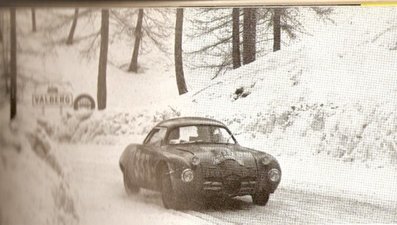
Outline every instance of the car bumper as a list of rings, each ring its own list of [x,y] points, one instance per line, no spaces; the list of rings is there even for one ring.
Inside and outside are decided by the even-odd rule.
[[[201,196],[205,197],[216,196],[222,196],[233,197],[237,196],[250,195],[264,190],[270,193],[272,193],[276,190],[279,183],[273,183],[268,180],[266,176],[260,176],[253,178],[245,178],[237,179],[230,181],[226,181],[221,178],[210,178],[212,179],[205,178],[197,171],[195,171],[195,175],[193,180],[188,183],[182,181],[180,172],[176,172],[172,174],[172,181],[174,190],[179,194],[187,196]]]

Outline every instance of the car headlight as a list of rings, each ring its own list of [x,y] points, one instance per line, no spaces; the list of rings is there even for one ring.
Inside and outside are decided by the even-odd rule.
[[[192,170],[190,169],[186,169],[182,172],[181,177],[182,181],[187,183],[192,181],[194,177],[194,174]]]
[[[198,166],[200,164],[200,160],[197,156],[193,156],[191,160],[191,164],[195,166]]]
[[[271,182],[278,182],[280,180],[281,176],[281,174],[279,170],[277,169],[272,169],[268,172],[268,176]]]
[[[263,165],[267,165],[271,163],[272,159],[270,156],[266,156],[262,158],[261,161],[261,162]]]

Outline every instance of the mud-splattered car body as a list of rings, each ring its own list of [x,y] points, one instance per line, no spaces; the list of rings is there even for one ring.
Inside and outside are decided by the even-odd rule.
[[[263,151],[258,151],[240,146],[229,130],[223,123],[211,119],[195,117],[185,117],[161,121],[149,133],[142,144],[129,144],[120,157],[120,167],[123,174],[124,182],[127,193],[139,192],[139,188],[151,189],[162,192],[163,203],[166,208],[179,208],[188,199],[208,199],[213,196],[232,197],[246,195],[251,195],[255,204],[265,205],[269,199],[269,195],[275,191],[281,179],[281,169],[276,159]]]

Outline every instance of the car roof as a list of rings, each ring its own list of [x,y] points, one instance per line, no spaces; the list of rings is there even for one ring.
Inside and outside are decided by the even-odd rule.
[[[200,117],[180,117],[176,118],[165,120],[157,124],[156,126],[167,127],[167,128],[184,126],[195,125],[210,125],[226,127],[222,122],[212,119]]]

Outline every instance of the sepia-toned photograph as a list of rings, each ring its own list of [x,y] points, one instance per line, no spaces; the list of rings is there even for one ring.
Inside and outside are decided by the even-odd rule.
[[[75,7],[0,7],[0,225],[58,225],[233,224],[397,224],[397,7],[329,6],[305,6],[143,7],[79,6]]]

